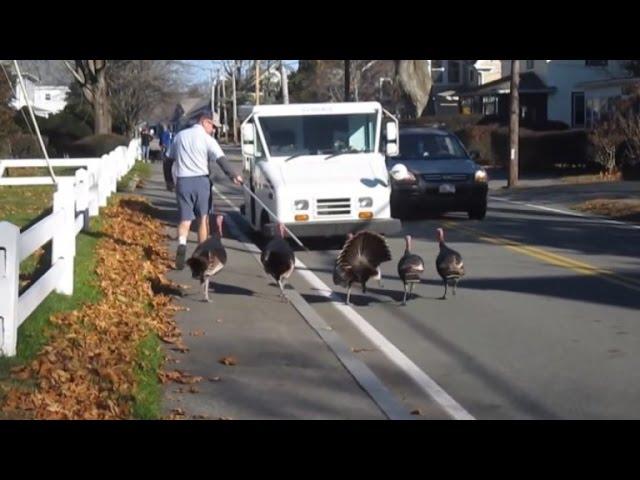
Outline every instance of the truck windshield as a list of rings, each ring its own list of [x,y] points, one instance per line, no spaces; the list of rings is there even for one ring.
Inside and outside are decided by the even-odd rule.
[[[263,132],[267,146],[271,156],[327,155],[336,155],[344,153],[370,153],[374,151],[376,114],[341,114],[335,115],[264,117],[258,119]]]

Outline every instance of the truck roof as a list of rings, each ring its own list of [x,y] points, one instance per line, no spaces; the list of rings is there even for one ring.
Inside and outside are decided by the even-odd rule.
[[[362,113],[377,113],[383,108],[379,102],[343,102],[341,103],[311,103],[289,104],[267,105],[259,105],[253,107],[253,114],[260,116],[293,116],[335,114]]]

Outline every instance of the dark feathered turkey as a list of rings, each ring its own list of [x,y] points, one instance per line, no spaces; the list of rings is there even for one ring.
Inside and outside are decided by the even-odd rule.
[[[453,294],[455,295],[457,283],[465,274],[465,272],[462,257],[458,252],[445,245],[444,238],[444,233],[442,228],[437,228],[437,238],[440,248],[440,252],[436,260],[436,269],[443,281],[445,289],[442,299],[446,299],[447,289],[447,285],[450,284],[453,286]]]
[[[362,287],[362,291],[366,294],[366,282],[372,278],[381,280],[380,264],[392,259],[391,252],[384,237],[374,232],[362,231],[348,238],[338,256],[334,270],[333,276],[335,284],[347,287],[346,305],[350,305],[350,294],[353,283],[359,283]]]
[[[293,250],[289,244],[284,238],[285,234],[284,226],[278,223],[277,228],[276,236],[268,242],[261,254],[261,262],[266,273],[275,279],[280,289],[282,299],[286,301],[286,296],[284,292],[284,281],[289,278],[295,267],[295,256]]]
[[[216,215],[216,230],[213,236],[212,236],[197,246],[192,256],[187,261],[187,265],[191,268],[193,278],[199,278],[203,288],[204,300],[209,302],[209,285],[210,279],[220,271],[225,266],[227,259],[226,251],[221,241],[223,233],[223,223],[224,217],[221,215]]]
[[[411,295],[413,294],[413,285],[420,282],[420,276],[424,271],[424,261],[419,255],[411,253],[411,236],[407,235],[405,238],[405,251],[398,263],[398,274],[403,283],[404,289],[403,305],[406,305],[407,293]]]

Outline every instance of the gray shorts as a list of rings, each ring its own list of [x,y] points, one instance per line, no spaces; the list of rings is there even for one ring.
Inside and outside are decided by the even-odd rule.
[[[195,177],[177,177],[176,193],[180,222],[191,220],[208,215],[212,209],[211,186],[210,179],[206,176],[199,176]]]

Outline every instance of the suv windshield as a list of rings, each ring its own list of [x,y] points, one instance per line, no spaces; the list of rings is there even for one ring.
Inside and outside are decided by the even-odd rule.
[[[431,134],[426,133],[422,134],[402,134],[400,138],[400,155],[395,159],[404,160],[437,160],[455,158],[467,158],[467,154],[461,145],[458,139],[453,135]]]
[[[343,114],[333,115],[262,117],[257,120],[263,131],[268,150],[272,156],[320,155],[324,154],[333,155],[344,153],[370,153],[374,151],[376,114]]]

